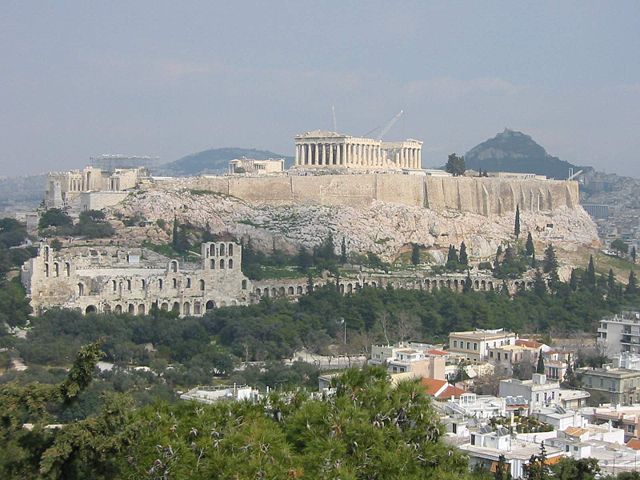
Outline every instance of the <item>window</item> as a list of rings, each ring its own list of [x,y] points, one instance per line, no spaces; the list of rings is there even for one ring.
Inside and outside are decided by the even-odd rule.
[[[79,296],[83,296],[84,294],[84,285],[82,283],[78,283],[77,288],[78,286],[78,294]]]
[[[212,270],[215,269],[216,264],[216,260],[214,259],[213,258],[210,262],[210,267]]]
[[[132,290],[132,284],[130,279],[128,279],[127,282],[127,290],[130,291]]]
[[[191,278],[188,277],[186,280],[186,288],[191,288]]]
[[[453,343],[453,347],[456,348],[457,348],[457,340],[454,340]]]
[[[143,279],[141,281],[141,287],[144,291],[146,288],[146,281],[147,280]]]
[[[66,263],[65,264],[66,276],[69,277],[70,275],[70,263],[68,262]]]
[[[490,358],[493,358],[494,356],[494,352],[492,351],[491,350],[489,354]]]
[[[113,292],[116,292],[117,290],[117,284],[116,280],[112,280],[112,288]]]
[[[473,347],[473,348],[476,352],[478,348],[478,344],[474,342]]]
[[[163,288],[163,281],[164,280],[160,279],[158,281],[158,286],[159,290],[162,290]]]
[[[201,279],[199,282],[199,285],[200,291],[204,291],[205,289],[205,281]]]
[[[178,284],[177,279],[175,278],[173,278],[173,287],[174,289],[177,288]]]
[[[247,280],[242,280],[242,287],[240,287],[244,290],[248,289],[247,288]]]
[[[231,256],[233,255],[233,244],[229,244],[228,247],[228,255]]]
[[[225,267],[225,263],[224,259],[221,259],[219,264],[220,268],[220,269],[224,269]]]
[[[225,255],[225,246],[224,244],[220,244],[219,251],[219,255],[221,256]]]
[[[233,268],[233,259],[229,259],[228,262],[228,268],[231,269]]]

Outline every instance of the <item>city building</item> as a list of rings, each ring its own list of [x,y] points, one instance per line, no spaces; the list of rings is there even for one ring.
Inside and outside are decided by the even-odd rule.
[[[437,400],[446,400],[463,395],[466,391],[447,382],[449,381],[430,378],[421,378],[421,384],[426,394],[431,397]]]
[[[628,405],[636,402],[640,402],[640,371],[621,368],[613,368],[610,366],[606,365],[602,368],[583,368],[578,370],[582,376],[582,385],[594,398],[595,402]]]
[[[558,382],[554,381],[549,382],[544,374],[537,374],[536,372],[531,380],[506,379],[500,381],[499,388],[499,397],[506,397],[508,396],[515,397],[521,396],[528,402],[530,411],[543,407],[560,403],[560,387]]]
[[[618,354],[622,352],[636,353],[640,353],[640,312],[624,312],[601,320],[597,332],[597,344],[605,355],[610,356]]]
[[[202,403],[211,404],[226,400],[237,401],[250,401],[255,402],[261,399],[260,392],[256,389],[247,385],[243,385],[239,386],[235,384],[232,386],[201,387],[194,388],[185,393],[180,395],[180,399],[196,401]]]
[[[470,361],[475,362],[481,362],[489,359],[489,349],[511,345],[515,345],[516,337],[515,333],[505,331],[502,329],[486,330],[478,329],[473,331],[459,332],[453,332],[449,334],[449,351],[460,354]]]
[[[378,139],[355,137],[334,132],[316,130],[295,136],[295,168],[352,169],[368,170],[387,169],[398,169],[420,170],[422,166],[421,154],[422,142],[417,140],[410,139],[398,142],[384,142]]]
[[[631,439],[640,437],[640,404],[636,404],[625,406],[618,404],[613,405],[603,405],[596,407],[586,407],[581,409],[581,415],[593,424],[609,424],[624,431],[624,441],[628,443]]]
[[[498,371],[509,376],[513,374],[513,366],[524,362],[533,365],[537,362],[540,350],[537,348],[533,348],[523,345],[503,345],[505,346],[490,347],[488,351],[489,355],[489,361],[496,367]]]
[[[447,352],[428,353],[431,349],[431,345],[415,343],[410,343],[406,345],[402,344],[397,346],[379,345],[372,345],[370,364],[375,365],[384,365],[390,374],[401,373],[413,373],[415,377],[420,377],[433,378],[443,380],[445,379],[445,355],[440,354]]]
[[[229,161],[229,174],[236,175],[242,174],[251,175],[258,175],[279,174],[284,172],[284,159],[270,159],[262,160],[242,158]]]

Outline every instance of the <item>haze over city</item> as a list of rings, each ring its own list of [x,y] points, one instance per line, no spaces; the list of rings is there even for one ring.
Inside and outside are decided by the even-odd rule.
[[[48,4],[6,1],[0,19],[0,126],[0,166],[5,177],[83,166],[91,155],[106,153],[153,155],[166,162],[205,148],[232,146],[266,149],[293,156],[293,135],[318,128],[333,129],[331,107],[335,106],[338,131],[359,136],[387,122],[402,108],[406,113],[388,134],[389,139],[414,137],[423,140],[423,165],[444,165],[448,152],[462,153],[507,127],[529,134],[552,154],[577,165],[590,165],[605,171],[637,176],[640,145],[640,3],[631,1],[612,4],[593,2],[482,3],[390,2],[180,2],[120,2],[98,3],[63,1]]]

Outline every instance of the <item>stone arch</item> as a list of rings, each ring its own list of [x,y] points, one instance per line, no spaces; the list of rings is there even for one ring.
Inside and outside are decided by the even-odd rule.
[[[264,289],[263,296],[267,298],[270,297],[270,292],[268,287],[267,287],[265,288]]]
[[[476,290],[479,289],[480,284],[479,280],[475,280],[474,283],[474,287]]]
[[[58,262],[54,262],[54,275],[55,277],[59,277],[60,273],[60,268]]]
[[[204,291],[205,289],[205,281],[202,279],[200,279],[199,282],[199,287],[200,291]]]
[[[283,286],[279,288],[278,293],[280,296],[284,296],[285,294],[285,287]]]
[[[177,273],[179,268],[178,261],[176,260],[172,260],[170,263],[170,271],[174,273]]]
[[[225,267],[225,261],[224,259],[220,259],[219,264],[220,269],[224,269]]]
[[[163,302],[161,305],[161,310],[166,311],[168,311],[168,304],[167,302]]]
[[[66,262],[65,264],[65,268],[66,276],[69,277],[70,275],[70,271],[71,267],[70,262]]]
[[[88,305],[85,310],[85,314],[90,314],[97,313],[97,309],[95,305]]]
[[[446,286],[447,288],[451,288],[451,280],[449,279],[447,280],[446,281]]]
[[[303,294],[303,287],[301,286],[297,286],[296,293],[299,294]]]
[[[103,313],[108,314],[112,313],[111,312],[111,306],[109,304],[105,304],[103,307]]]
[[[45,277],[49,278],[49,264],[47,263],[45,263],[44,266]]]
[[[276,297],[277,295],[277,291],[276,287],[272,287],[271,292],[272,297]]]
[[[263,291],[259,288],[256,288],[255,292],[257,296],[261,296],[262,292]]]
[[[163,288],[163,279],[158,279],[158,286],[159,290],[162,290]]]
[[[339,283],[339,292],[342,294],[344,294],[345,290],[345,286],[342,282],[340,285]]]
[[[50,252],[50,248],[47,244],[44,248],[44,252],[45,260],[49,261]]]
[[[117,292],[117,282],[115,279],[111,281],[112,285],[112,290],[113,292]]]
[[[234,244],[230,243],[228,245],[228,254],[229,256],[233,256],[233,245]]]
[[[131,303],[128,306],[128,313],[132,315],[136,314],[135,313],[135,305]]]
[[[489,290],[494,290],[494,285],[492,281],[489,281],[488,284]]]
[[[209,248],[209,252],[210,256],[215,256],[216,253],[215,244],[210,244]]]
[[[190,315],[191,313],[191,306],[189,302],[184,302],[183,307],[183,315]]]
[[[83,296],[85,293],[85,287],[83,283],[81,282],[80,281],[77,285],[77,290],[78,296]]]
[[[173,303],[172,310],[173,312],[180,313],[180,305],[177,301]]]
[[[197,301],[195,302],[194,303],[194,315],[201,315],[202,311],[201,310],[201,303]]]
[[[372,281],[371,284],[371,285],[373,288],[377,288],[377,286],[378,286],[376,281]]]
[[[140,315],[145,315],[146,311],[146,307],[145,304],[139,304],[137,314]]]
[[[487,285],[485,280],[482,280],[480,284],[481,285],[481,289],[484,291],[488,290],[487,289]]]
[[[210,268],[213,270],[215,270],[216,266],[216,261],[215,259],[211,259],[210,262]]]
[[[228,262],[228,269],[233,269],[233,259],[229,259]]]
[[[294,295],[294,293],[295,291],[293,286],[289,286],[288,289],[288,295]]]
[[[215,307],[215,302],[212,300],[208,300],[205,305],[205,309],[208,311],[214,309]]]
[[[224,256],[225,254],[225,244],[223,243],[222,242],[219,246],[219,254],[220,256]]]
[[[114,312],[117,314],[122,314],[122,305],[118,304],[117,304],[114,309]]]
[[[348,283],[347,286],[347,293],[352,293],[353,291],[353,285],[350,283]]]
[[[458,281],[456,278],[453,283],[454,285],[454,289],[457,290],[458,290]]]

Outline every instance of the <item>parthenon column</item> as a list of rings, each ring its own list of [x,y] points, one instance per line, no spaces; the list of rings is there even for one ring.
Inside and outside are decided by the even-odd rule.
[[[318,164],[319,152],[319,147],[317,143],[315,143],[314,146],[314,154],[312,162],[313,165],[317,165]]]
[[[333,144],[329,144],[329,165],[334,165],[334,146],[336,146],[332,143]]]

